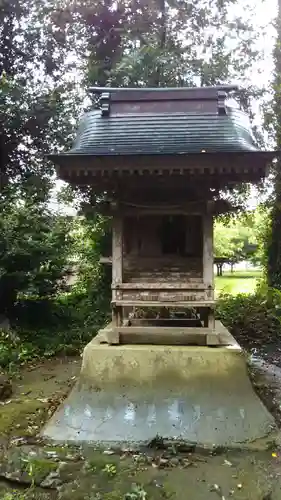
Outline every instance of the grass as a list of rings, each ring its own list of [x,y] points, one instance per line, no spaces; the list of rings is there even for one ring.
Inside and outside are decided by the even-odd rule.
[[[220,294],[220,292],[230,293],[231,294],[236,295],[239,293],[253,293],[259,280],[262,276],[262,272],[258,270],[252,270],[250,271],[234,271],[233,273],[229,272],[224,272],[222,276],[215,278],[215,286],[216,294]]]

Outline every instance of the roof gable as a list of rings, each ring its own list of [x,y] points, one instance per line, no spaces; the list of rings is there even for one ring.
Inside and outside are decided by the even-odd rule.
[[[87,154],[103,156],[118,155],[152,155],[156,154],[165,155],[194,154],[204,152],[249,152],[258,150],[252,132],[248,116],[236,106],[229,105],[227,99],[228,95],[224,88],[210,87],[203,88],[143,89],[92,89],[99,96],[97,108],[85,114],[82,118],[75,143],[69,154]]]
[[[212,87],[190,88],[118,88],[114,89],[110,88],[101,88],[97,87],[89,89],[94,93],[99,96],[99,102],[102,116],[109,116],[137,114],[154,114],[199,113],[226,114],[225,100],[227,96],[226,90],[234,90],[236,87]]]

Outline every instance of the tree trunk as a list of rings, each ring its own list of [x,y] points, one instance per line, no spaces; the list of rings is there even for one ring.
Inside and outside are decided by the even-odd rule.
[[[275,166],[274,197],[274,203],[272,211],[271,228],[270,236],[268,244],[268,259],[267,263],[268,279],[269,285],[276,288],[281,289],[281,163],[279,159]],[[274,91],[274,98],[273,111],[275,122],[275,135],[276,147],[279,151],[281,147],[281,0],[278,0],[278,12],[276,25],[277,33],[277,38],[274,51],[275,70]]]
[[[159,0],[159,6],[161,15],[160,22],[160,29],[159,48],[159,52],[161,56],[165,47],[166,43],[166,33],[167,29],[166,24],[166,7],[165,0]],[[156,70],[154,85],[157,87],[161,86],[162,84],[163,64],[159,63],[159,64]]]

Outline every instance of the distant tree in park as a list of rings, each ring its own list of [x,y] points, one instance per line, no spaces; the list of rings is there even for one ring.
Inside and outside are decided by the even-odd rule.
[[[264,233],[266,225],[266,221],[268,221],[268,213],[265,209],[257,208],[256,210],[248,212],[236,217],[234,217],[229,220],[220,219],[215,222],[214,229],[214,255],[217,263],[221,266],[227,262],[233,268],[236,263],[243,261],[249,261],[255,264],[261,265],[264,261]]]

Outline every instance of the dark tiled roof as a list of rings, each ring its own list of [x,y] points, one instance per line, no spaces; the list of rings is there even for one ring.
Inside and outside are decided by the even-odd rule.
[[[267,167],[276,155],[274,151],[268,152],[260,151],[253,137],[249,118],[239,107],[236,102],[229,99],[229,93],[238,89],[217,87],[153,89],[149,88],[127,89],[100,88],[92,89],[98,99],[99,109],[94,109],[84,114],[80,123],[74,145],[70,151],[48,156],[56,164],[58,176],[68,182],[84,185],[92,184],[97,192],[118,192],[121,186],[125,189],[136,189],[142,191],[152,186],[156,189],[158,185],[165,189],[171,185],[174,190],[186,189],[190,184],[200,182],[204,177],[204,184],[217,189],[221,189],[243,182],[257,182],[266,175]]]
[[[240,110],[230,106],[226,106],[226,114],[210,113],[188,113],[184,112],[168,113],[119,113],[102,116],[101,110],[94,110],[85,114],[80,123],[76,140],[69,154],[82,154],[107,156],[112,155],[142,155],[158,154],[163,155],[167,154],[178,155],[192,153],[199,153],[203,150],[207,152],[256,152],[258,148],[252,135],[249,119],[245,113]]]

